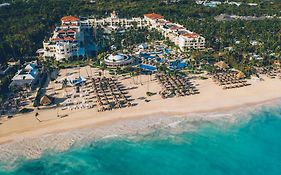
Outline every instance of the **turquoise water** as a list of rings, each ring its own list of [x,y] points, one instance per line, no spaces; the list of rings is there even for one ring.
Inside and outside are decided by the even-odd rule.
[[[58,175],[63,174],[72,175],[108,175],[112,174],[121,175],[140,175],[147,174],[156,175],[161,174],[174,175],[188,174],[205,175],[233,175],[277,175],[281,174],[281,108],[266,108],[261,111],[250,114],[251,117],[241,117],[233,122],[230,120],[223,120],[188,122],[182,122],[179,127],[191,127],[194,129],[179,133],[163,129],[156,130],[146,135],[138,136],[129,139],[123,138],[117,138],[97,141],[93,143],[82,146],[77,146],[63,153],[47,152],[40,158],[35,160],[21,160],[15,168],[7,170],[4,169],[0,170],[0,175],[27,175],[31,174],[40,175]]]

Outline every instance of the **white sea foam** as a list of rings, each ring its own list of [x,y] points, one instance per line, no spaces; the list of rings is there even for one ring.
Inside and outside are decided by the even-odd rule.
[[[241,122],[247,123],[254,114],[262,110],[273,108],[278,106],[270,104],[271,108],[258,105],[254,107],[241,108],[234,111],[226,112],[200,113],[190,114],[183,116],[156,115],[138,119],[129,119],[118,121],[112,124],[108,125],[94,126],[90,128],[69,131],[56,134],[50,134],[34,138],[25,138],[9,143],[0,145],[0,160],[4,162],[16,163],[21,158],[35,159],[40,157],[44,151],[49,150],[60,151],[64,151],[73,146],[82,145],[93,142],[96,140],[112,139],[120,137],[126,137],[126,139],[138,140],[141,139],[146,138],[146,136],[157,135],[157,138],[165,137],[169,136],[172,137],[172,134],[184,132],[195,132],[202,124],[207,123],[215,124],[219,128],[226,129],[230,126],[241,124]],[[275,115],[281,116],[281,114],[277,114]]]

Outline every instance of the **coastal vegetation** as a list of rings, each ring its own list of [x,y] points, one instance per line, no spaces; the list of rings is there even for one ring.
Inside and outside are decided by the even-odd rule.
[[[129,29],[123,32],[112,32],[109,34],[104,34],[102,29],[98,31],[97,43],[99,46],[103,46],[102,50],[104,51],[108,51],[113,52],[116,50],[118,50],[122,49],[126,52],[130,52],[132,50],[128,49],[134,45],[136,45],[142,43],[155,41],[159,40],[163,40],[164,38],[162,34],[156,30],[149,30],[146,28],[142,28],[136,29],[138,28],[132,28],[134,29]],[[112,46],[114,46],[114,49],[111,49]]]
[[[189,66],[189,71],[193,73],[200,72],[204,70],[211,72],[215,69],[212,64],[219,61],[226,61],[230,66],[243,72],[248,76],[256,72],[255,67],[264,67],[271,66],[276,60],[280,59],[281,48],[280,21],[281,11],[280,13],[281,2],[277,0],[272,0],[271,2],[259,0],[252,0],[248,2],[259,4],[256,6],[249,6],[244,4],[240,6],[225,4],[215,7],[206,7],[196,3],[192,0],[183,0],[175,2],[157,0],[153,1],[147,0],[138,1],[134,0],[124,0],[118,1],[114,0],[100,1],[79,0],[81,1],[55,0],[36,0],[28,1],[16,0],[10,1],[8,0],[9,6],[2,6],[0,12],[0,46],[0,63],[4,64],[11,59],[24,62],[36,59],[36,50],[42,47],[42,41],[50,36],[55,26],[59,24],[59,19],[63,16],[67,15],[82,16],[86,17],[90,16],[99,18],[108,16],[111,11],[115,10],[120,17],[134,17],[153,12],[164,15],[166,19],[182,24],[190,30],[195,31],[206,38],[206,47],[211,49],[199,52],[194,50],[184,53]],[[109,34],[107,39],[104,44],[104,51],[108,51],[110,46],[114,45],[117,50],[121,49],[126,52],[125,48],[139,43],[162,39],[160,34],[155,31],[147,31],[147,29],[138,29],[134,28],[124,33],[115,33]],[[89,63],[89,58],[77,59],[61,63],[49,60],[43,62],[44,67],[48,73],[55,69],[66,68],[75,66],[92,65],[105,70],[105,66],[101,60],[105,55],[98,54],[93,56],[94,62]],[[244,16],[273,16],[264,20],[252,21],[243,20],[225,21],[218,21],[213,18],[223,13]],[[2,77],[0,87],[1,92],[6,92],[13,73]],[[97,42],[104,42],[99,36]],[[122,70],[116,70],[121,73],[128,72]],[[171,45],[167,41],[166,45]]]
[[[264,50],[270,50],[273,52],[280,52],[280,33],[278,34],[280,27],[280,19],[270,19],[258,21],[216,22],[213,17],[222,13],[241,15],[254,15],[258,16],[265,15],[272,15],[281,16],[280,12],[281,2],[276,0],[271,2],[258,0],[250,1],[260,4],[257,6],[250,6],[242,5],[238,7],[230,5],[224,5],[214,8],[201,6],[190,0],[183,0],[177,3],[167,4],[160,0],[151,1],[149,0],[136,1],[132,0],[125,0],[117,1],[113,0],[101,1],[89,1],[83,0],[77,1],[59,0],[61,1],[51,0],[46,1],[42,0],[23,1],[19,0],[10,1],[10,6],[1,7],[0,14],[0,23],[5,25],[0,25],[0,61],[3,62],[10,58],[24,59],[24,57],[35,55],[36,50],[41,47],[44,38],[50,36],[52,30],[62,16],[66,15],[87,16],[95,16],[100,17],[107,16],[112,10],[116,10],[121,17],[126,17],[141,16],[146,13],[155,12],[162,14],[168,19],[184,24],[188,29],[197,31],[207,39],[207,44],[217,50],[223,49],[225,47],[234,45],[235,40],[240,42],[235,51],[239,53],[249,51],[256,51],[265,54]],[[252,40],[261,41],[261,46],[253,47],[248,43]]]

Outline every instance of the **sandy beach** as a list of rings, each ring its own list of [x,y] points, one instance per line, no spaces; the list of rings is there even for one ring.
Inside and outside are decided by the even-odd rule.
[[[280,92],[281,83],[280,79],[271,79],[264,77],[264,81],[253,81],[249,80],[252,85],[246,87],[228,90],[224,90],[210,79],[204,80],[193,80],[200,92],[200,94],[186,97],[179,97],[168,99],[162,99],[158,94],[150,97],[145,97],[152,101],[146,102],[139,97],[144,97],[148,89],[152,92],[157,92],[160,88],[156,81],[151,81],[147,85],[147,77],[143,76],[141,84],[134,84],[131,79],[122,79],[122,83],[129,87],[137,86],[138,88],[129,91],[130,95],[134,98],[138,105],[137,106],[109,111],[103,112],[98,112],[96,108],[90,109],[84,109],[72,111],[59,109],[59,114],[66,117],[61,118],[57,117],[58,109],[47,109],[38,111],[39,115],[38,118],[43,122],[39,122],[34,116],[36,111],[26,114],[17,116],[11,119],[5,118],[1,119],[0,132],[0,142],[1,144],[13,141],[17,141],[28,138],[32,138],[52,133],[58,133],[75,129],[102,126],[102,125],[126,119],[139,118],[144,118],[153,115],[185,115],[194,113],[217,112],[231,110],[237,108],[250,107],[248,106],[275,100],[281,98],[281,90]]]

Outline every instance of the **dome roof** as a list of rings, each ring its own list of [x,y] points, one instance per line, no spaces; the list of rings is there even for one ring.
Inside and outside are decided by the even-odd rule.
[[[133,58],[127,55],[123,54],[115,54],[117,55],[112,54],[110,55],[104,59],[106,65],[111,66],[123,66],[131,64],[134,60]]]
[[[126,59],[125,55],[121,54],[114,55],[112,54],[108,56],[108,60],[113,61],[121,61],[125,59]]]

